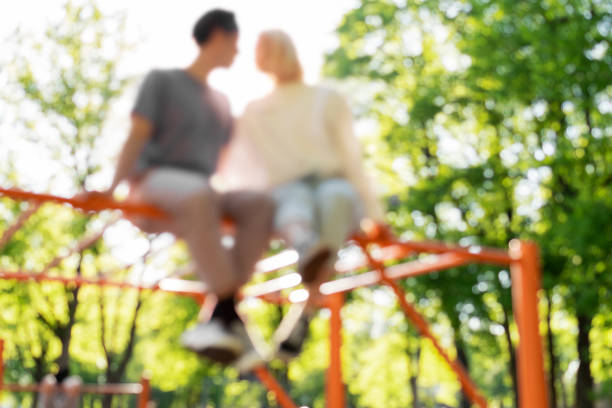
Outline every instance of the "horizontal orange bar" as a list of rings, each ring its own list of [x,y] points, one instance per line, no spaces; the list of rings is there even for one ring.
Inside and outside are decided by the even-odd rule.
[[[126,384],[108,384],[100,385],[86,384],[81,387],[81,393],[90,394],[105,394],[138,395],[142,392],[142,388],[141,384],[135,383],[128,383]],[[34,392],[39,393],[42,388],[40,384],[20,384],[0,383],[0,390],[15,392]]]
[[[201,302],[206,295],[202,288],[202,284],[197,281],[193,281],[173,279],[169,279],[171,287],[164,288],[164,279],[154,286],[148,286],[124,282],[111,281],[102,279],[91,279],[80,277],[72,277],[52,276],[42,273],[34,274],[23,272],[12,272],[0,270],[0,279],[23,281],[24,282],[57,282],[66,285],[72,284],[78,286],[88,285],[113,287],[125,289],[147,290],[164,292],[187,296],[189,296]],[[177,285],[175,281],[179,281],[182,285]]]
[[[513,261],[506,251],[498,249],[478,246],[465,247],[445,244],[445,243],[433,241],[418,242],[412,241],[396,241],[391,245],[402,247],[406,252],[431,253],[436,254],[451,253],[463,256],[477,262],[508,265]]]
[[[33,201],[38,203],[47,202],[52,202],[64,204],[68,204],[76,208],[87,211],[118,210],[122,211],[125,215],[138,215],[155,218],[164,218],[168,215],[158,208],[150,205],[118,202],[110,198],[98,197],[86,199],[66,198],[48,194],[36,193],[28,192],[16,189],[10,189],[0,188],[0,194],[19,200]]]
[[[385,271],[385,278],[395,280],[403,278],[419,276],[433,272],[463,265],[469,263],[469,260],[464,257],[453,253],[438,255],[436,260],[431,262],[417,261],[413,261],[388,267]],[[327,282],[321,285],[320,289],[321,293],[328,295],[338,293],[347,292],[361,287],[374,285],[382,282],[383,278],[377,270],[364,273]]]
[[[357,235],[353,238],[359,241],[379,244],[384,248],[395,247],[396,257],[402,254],[405,256],[411,252],[440,253],[453,253],[465,255],[474,261],[501,264],[510,264],[512,260],[506,251],[491,248],[476,246],[466,247],[454,246],[439,242],[432,241],[428,242],[398,241],[388,233],[374,234],[370,236]],[[163,211],[156,207],[148,205],[120,202],[115,201],[109,198],[100,197],[90,198],[85,200],[72,198],[67,198],[46,194],[28,192],[16,189],[10,189],[0,188],[0,194],[20,200],[25,200],[37,202],[43,202],[50,201],[60,203],[69,204],[74,207],[89,211],[99,211],[107,209],[120,210],[128,215],[138,215],[156,218],[163,218],[167,216]],[[384,227],[380,226],[376,230],[384,230]]]

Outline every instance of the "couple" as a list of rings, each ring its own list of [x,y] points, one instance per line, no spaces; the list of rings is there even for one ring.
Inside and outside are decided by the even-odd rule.
[[[244,372],[261,362],[236,311],[236,295],[241,286],[248,281],[257,261],[267,248],[272,235],[277,234],[300,255],[298,267],[311,296],[298,323],[277,339],[277,350],[288,358],[297,355],[306,334],[319,284],[331,275],[337,250],[365,216],[380,221],[383,214],[362,172],[360,149],[353,135],[351,113],[345,101],[334,91],[305,85],[302,81],[302,71],[291,39],[282,31],[268,31],[261,34],[257,43],[256,62],[258,68],[272,77],[277,85],[272,93],[250,104],[241,118],[234,122],[226,97],[210,87],[207,82],[208,74],[217,67],[230,67],[237,52],[238,29],[233,13],[223,10],[213,10],[203,15],[194,26],[193,35],[199,49],[198,57],[187,69],[155,70],[147,75],[140,89],[132,114],[131,130],[121,153],[112,185],[106,193],[111,194],[120,182],[127,180],[131,185],[130,200],[156,205],[170,215],[170,221],[134,220],[144,230],[152,232],[171,231],[186,241],[200,277],[217,299],[211,319],[184,333],[182,340],[184,346],[216,361],[232,364]],[[209,177],[221,167],[231,170],[239,169],[240,164],[222,160],[231,138],[232,143],[243,141],[250,146],[250,158],[264,177],[265,183],[223,193],[213,190]],[[221,244],[221,218],[231,218],[235,226],[234,244],[229,250]],[[251,171],[234,171],[248,184]]]

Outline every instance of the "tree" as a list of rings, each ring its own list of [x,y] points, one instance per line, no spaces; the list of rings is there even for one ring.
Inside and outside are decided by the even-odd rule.
[[[609,221],[610,205],[609,104],[612,61],[608,52],[611,8],[603,2],[553,1],[549,2],[473,1],[408,3],[365,0],[345,16],[337,31],[341,45],[327,56],[326,73],[337,78],[351,78],[357,84],[360,118],[374,120],[378,127],[368,148],[388,191],[399,199],[388,218],[400,233],[463,243],[502,246],[512,237],[533,238],[542,246],[545,292],[563,297],[563,306],[577,315],[578,337],[576,344],[580,361],[575,391],[576,407],[592,407],[593,385],[589,336],[592,319],[606,307],[609,296],[609,237],[598,234],[593,225]],[[500,327],[505,334],[511,379],[515,371],[507,272],[481,268],[474,275],[462,270],[459,275],[446,274],[447,279],[434,276],[429,286],[441,299],[452,323],[451,312],[463,311],[464,321],[474,317],[486,327]],[[548,327],[550,378],[554,382],[557,370],[553,331]],[[470,343],[467,355],[476,353],[473,342],[458,341],[463,335],[454,321],[456,345]],[[494,302],[502,306],[502,321],[490,318]],[[482,302],[481,293],[487,293],[489,302]],[[551,389],[560,389],[559,383],[553,383]],[[477,365],[470,365],[473,376]],[[553,407],[558,397],[553,393]]]

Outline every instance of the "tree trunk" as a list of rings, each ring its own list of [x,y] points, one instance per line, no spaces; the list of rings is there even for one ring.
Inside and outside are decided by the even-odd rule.
[[[504,332],[510,358],[510,362],[509,366],[512,383],[514,394],[514,407],[519,408],[518,389],[517,367],[516,364],[516,354],[514,346],[511,337],[510,330],[509,313],[502,303],[502,307],[504,318],[502,324],[504,328]]]
[[[101,289],[100,302],[100,309],[102,330],[101,337],[103,349],[105,353],[107,363],[106,378],[107,383],[116,383],[120,382],[124,375],[127,368],[128,363],[132,356],[135,344],[136,336],[137,320],[143,301],[142,292],[139,292],[129,333],[128,343],[122,353],[114,354],[106,344],[104,307],[103,292]],[[111,408],[113,397],[111,394],[105,394],[102,400],[102,408]],[[113,357],[117,357],[116,361]]]
[[[552,306],[552,302],[550,293],[547,289],[545,293],[547,304],[546,322],[547,328],[547,346],[549,365],[549,389],[550,397],[549,404],[550,408],[558,408],[556,387],[557,381],[557,365],[558,367],[557,357],[554,350],[554,337],[551,326]]]
[[[419,369],[420,365],[421,347],[420,339],[417,339],[417,348],[415,353],[413,354],[409,352],[410,375],[409,382],[412,395],[412,404],[413,408],[420,408],[420,403],[418,385]]]
[[[78,305],[78,300],[79,286],[69,291],[69,296],[71,296],[68,302],[68,320],[65,325],[59,328],[58,336],[61,342],[62,348],[61,354],[56,361],[60,368],[69,368],[69,357],[70,359],[69,351],[71,340],[72,329],[76,321],[76,312]]]
[[[468,373],[469,371],[469,362],[467,356],[466,350],[465,349],[465,345],[461,338],[459,338],[459,334],[456,330],[455,335],[455,346],[457,354],[457,359],[463,366]],[[460,401],[459,406],[461,408],[471,408],[471,403],[469,399],[464,392],[462,392]]]
[[[591,362],[589,334],[592,326],[592,317],[577,313],[578,327],[578,339],[577,344],[579,360],[579,365],[575,387],[575,408],[594,408],[594,403],[592,399],[594,383],[590,366]]]

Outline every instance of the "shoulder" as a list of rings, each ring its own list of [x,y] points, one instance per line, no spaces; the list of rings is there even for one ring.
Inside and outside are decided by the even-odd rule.
[[[317,95],[317,97],[322,103],[325,107],[326,112],[332,117],[339,114],[343,114],[351,111],[348,101],[344,94],[330,87],[324,86],[314,86],[313,88]]]
[[[260,113],[265,110],[265,108],[269,103],[271,94],[266,96],[252,100],[246,106],[243,113],[243,116],[249,116],[255,114]]]
[[[214,104],[220,107],[225,111],[229,112],[231,109],[229,98],[222,92],[213,88],[210,88],[210,90]]]
[[[342,93],[332,88],[324,86],[316,86],[316,91],[324,97],[328,104],[339,105],[348,105],[347,99]]]
[[[156,69],[152,69],[145,75],[141,85],[144,87],[158,87],[162,84],[168,81],[171,77],[171,71],[169,70]]]

